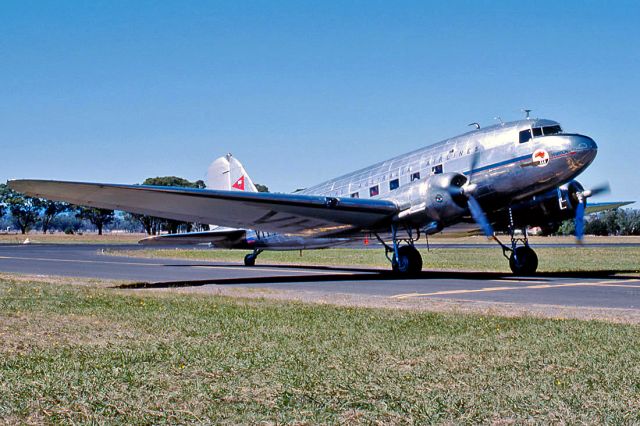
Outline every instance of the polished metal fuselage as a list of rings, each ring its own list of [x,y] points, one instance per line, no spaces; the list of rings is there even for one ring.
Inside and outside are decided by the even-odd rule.
[[[478,161],[472,178],[477,187],[474,195],[487,211],[503,208],[517,201],[562,185],[576,177],[593,161],[597,152],[597,144],[589,137],[577,134],[562,133],[535,137],[521,144],[518,136],[522,130],[559,125],[555,121],[543,119],[529,119],[500,124],[466,133],[327,181],[299,192],[305,194],[332,197],[353,197],[391,200],[397,203],[401,209],[411,209],[415,199],[414,195],[420,195],[420,188],[427,186],[429,180],[438,179],[440,175],[457,174],[469,176],[472,159],[477,151]],[[446,226],[464,215],[453,212]],[[430,191],[430,196],[442,197],[439,192]],[[430,217],[424,217],[422,221],[429,221]],[[539,158],[533,158],[537,152]],[[434,200],[423,200],[428,203]]]

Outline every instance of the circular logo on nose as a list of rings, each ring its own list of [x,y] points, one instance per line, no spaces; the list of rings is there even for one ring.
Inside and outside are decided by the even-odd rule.
[[[532,155],[532,159],[533,163],[539,167],[543,167],[547,165],[549,162],[550,158],[549,154],[546,150],[542,149],[537,149]]]
[[[442,194],[438,193],[435,197],[435,201],[438,203],[442,203],[444,200],[444,198]]]

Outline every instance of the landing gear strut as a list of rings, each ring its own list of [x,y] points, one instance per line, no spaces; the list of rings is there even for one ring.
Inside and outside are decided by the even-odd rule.
[[[245,266],[254,266],[257,256],[264,250],[260,249],[254,249],[252,253],[248,254],[244,257],[244,262]]]
[[[511,209],[509,209],[509,217],[510,221],[509,232],[511,239],[511,247],[507,246],[494,237],[494,238],[502,248],[503,254],[509,261],[510,268],[515,275],[530,276],[535,274],[538,266],[538,259],[536,254],[529,244],[527,231],[526,227],[522,229],[522,236],[518,238],[515,234],[516,230],[514,224]],[[523,245],[518,246],[519,242]]]
[[[378,234],[375,234],[376,238],[382,243],[385,248],[385,255],[390,262],[394,273],[405,275],[412,275],[420,273],[422,269],[422,258],[420,253],[415,247],[411,229],[407,228],[408,237],[405,241],[397,238],[397,224],[391,226],[392,236],[392,246],[390,246],[381,239]],[[399,245],[404,241],[405,245]]]

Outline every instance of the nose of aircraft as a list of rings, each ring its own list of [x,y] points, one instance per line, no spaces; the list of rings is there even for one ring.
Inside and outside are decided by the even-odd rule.
[[[575,155],[575,159],[580,162],[583,167],[589,165],[596,157],[598,148],[596,142],[591,138],[587,136],[581,135],[571,135],[570,137],[572,150],[576,153]]]

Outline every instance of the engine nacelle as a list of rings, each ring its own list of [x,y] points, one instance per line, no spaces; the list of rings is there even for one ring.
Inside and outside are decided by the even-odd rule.
[[[405,223],[418,227],[429,225],[433,232],[437,232],[445,226],[458,220],[466,211],[466,199],[460,194],[456,195],[452,188],[460,188],[468,179],[462,174],[448,173],[433,176],[416,185],[411,185],[403,192],[399,194],[396,200],[402,209],[397,218]]]
[[[579,202],[576,193],[584,191],[583,185],[576,181],[572,181],[567,184],[560,187],[532,197],[517,204],[512,206],[513,217],[514,223],[517,228],[522,228],[526,226],[540,227],[545,234],[549,234],[557,231],[560,225],[565,220],[575,218],[575,209]],[[497,221],[497,227],[504,230],[508,228],[509,222],[508,213],[500,215]]]

